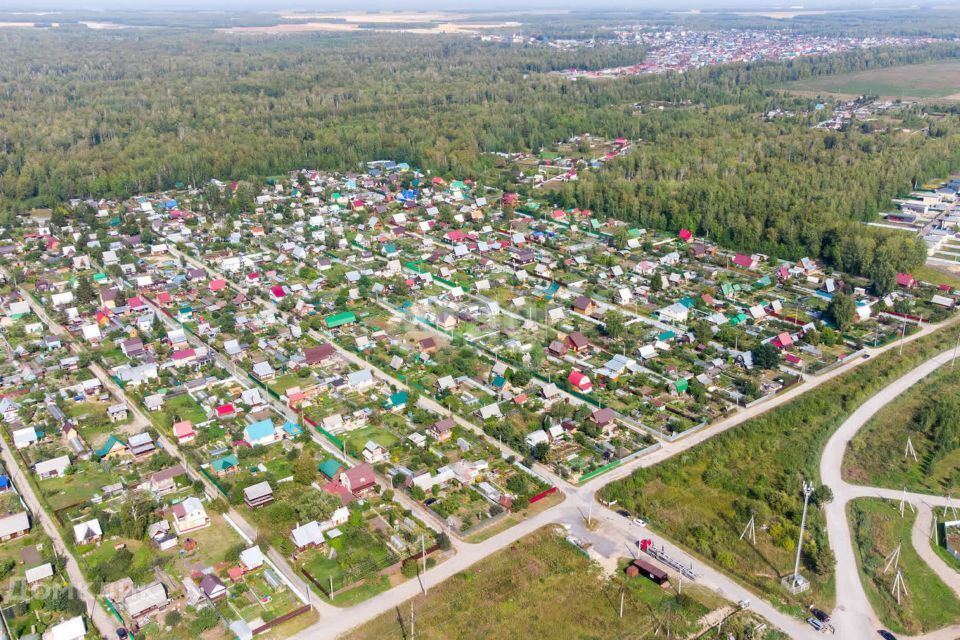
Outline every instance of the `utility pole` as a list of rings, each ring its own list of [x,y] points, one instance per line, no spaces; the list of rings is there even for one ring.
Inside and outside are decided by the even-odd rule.
[[[809,499],[813,492],[813,484],[804,480],[802,490],[804,501],[798,543],[797,552],[795,560],[795,566],[791,584],[793,589],[799,589],[801,586],[801,577],[799,573],[799,567],[801,556],[804,531],[809,501]]]
[[[904,457],[912,456],[917,463],[918,461],[918,457],[914,447],[911,439],[908,435],[906,446],[905,453]]]
[[[623,589],[621,589],[621,596],[620,600],[619,617],[621,618],[623,617],[624,603],[624,597],[625,593]]]

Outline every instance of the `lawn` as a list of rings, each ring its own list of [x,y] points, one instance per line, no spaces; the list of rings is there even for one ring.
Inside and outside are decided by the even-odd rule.
[[[669,618],[672,637],[682,638],[696,630],[698,620],[718,603],[715,597],[685,585],[683,595],[678,597],[671,588],[660,587],[643,578],[624,580],[620,572],[609,578],[582,553],[563,539],[554,528],[547,528],[530,535],[431,589],[426,596],[417,596],[413,602],[417,637],[425,639],[544,638],[558,637],[557,630],[563,630],[563,637],[602,640],[641,637],[652,632]],[[385,613],[346,636],[348,640],[385,640],[409,637],[409,604]],[[723,628],[740,638],[738,624],[745,624],[749,614],[733,617]],[[617,616],[621,589],[624,593],[624,617]],[[784,636],[768,634],[755,637],[771,639]]]
[[[823,94],[833,93],[843,95],[877,95],[887,98],[941,98],[946,97],[960,99],[960,62],[951,61],[916,65],[905,65],[820,77],[788,83],[785,87],[790,90]]]
[[[322,549],[312,551],[303,564],[304,568],[321,584],[326,588],[332,582],[333,589],[337,590],[369,577],[375,576],[378,571],[388,566],[397,560],[395,555],[380,538],[366,530],[365,525],[359,526],[346,525],[340,528],[343,535],[326,543]],[[334,550],[336,555],[332,558],[328,557],[330,547]]]
[[[948,365],[936,371],[888,404],[875,415],[851,442],[844,460],[844,478],[851,482],[871,486],[883,486],[898,489],[906,487],[912,491],[941,494],[955,494],[960,488],[960,448],[928,466],[925,454],[934,446],[928,434],[919,428],[917,412],[931,398],[947,394],[955,395],[960,387],[960,369],[953,369]],[[908,437],[915,448],[919,462],[906,455],[906,442]]]
[[[172,428],[173,422],[186,420],[196,424],[206,421],[206,414],[201,406],[188,394],[184,394],[166,401],[163,406],[164,424],[167,428]]]
[[[92,496],[99,494],[103,487],[121,481],[127,486],[135,486],[139,481],[139,476],[134,473],[130,473],[126,470],[134,467],[126,468],[122,471],[115,467],[105,471],[97,462],[78,462],[73,465],[74,472],[60,478],[51,478],[38,481],[38,486],[51,509],[58,510],[89,500]]]
[[[644,514],[653,527],[672,539],[684,541],[686,547],[795,615],[811,602],[829,611],[834,606],[833,559],[826,538],[823,514],[817,509],[810,510],[802,569],[811,582],[811,590],[798,597],[789,596],[780,585],[780,577],[792,570],[802,500],[799,493],[802,479],[819,479],[819,459],[826,440],[850,413],[890,382],[954,342],[959,330],[953,325],[925,338],[906,343],[901,356],[894,350],[862,364],[855,370],[828,382],[790,402],[727,431],[674,458],[604,487],[599,496],[632,512]],[[740,533],[753,514],[758,528],[756,547],[739,539]]]
[[[896,632],[914,634],[928,632],[960,621],[960,601],[949,587],[943,583],[918,555],[910,543],[911,530],[916,516],[908,509],[901,518],[897,503],[878,499],[859,499],[849,504],[848,508],[854,545],[863,584],[874,609],[887,627]],[[899,543],[901,547],[899,565],[909,593],[902,596],[900,605],[891,592],[896,574],[894,567],[886,571],[887,559]]]
[[[356,452],[355,455],[359,455],[363,450],[367,442],[371,440],[384,447],[388,450],[396,446],[399,442],[399,438],[394,434],[382,427],[373,425],[369,425],[362,428],[351,431],[345,436],[346,440],[346,444],[348,452]]]

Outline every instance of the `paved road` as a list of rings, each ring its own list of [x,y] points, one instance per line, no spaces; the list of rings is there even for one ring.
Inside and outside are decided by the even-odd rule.
[[[847,503],[854,498],[878,497],[894,500],[903,498],[928,510],[931,505],[946,506],[947,498],[881,488],[864,487],[846,483],[842,477],[842,464],[848,444],[869,419],[890,402],[931,373],[952,360],[953,352],[951,348],[926,361],[875,394],[850,415],[827,442],[820,464],[821,483],[831,486],[835,499],[825,507],[829,542],[836,556],[836,587],[839,603],[833,615],[833,623],[840,638],[875,638],[877,629],[883,628],[866,595],[857,566],[846,509]],[[960,624],[923,637],[931,640],[944,638],[951,640],[960,636]],[[930,542],[921,534],[922,544],[916,548],[924,558]],[[954,573],[953,585],[960,582],[960,574]],[[929,533],[930,522],[928,518],[923,525]]]
[[[41,504],[28,480],[24,477],[16,459],[8,447],[5,440],[0,446],[4,463],[11,474],[17,488],[27,505],[32,515],[32,525],[36,527],[37,519],[48,536],[52,539],[55,551],[65,559],[65,567],[71,586],[75,588],[85,603],[86,611],[91,617],[97,629],[103,638],[113,638],[118,625],[115,619],[107,614],[97,601],[75,559],[63,539],[58,528]]]

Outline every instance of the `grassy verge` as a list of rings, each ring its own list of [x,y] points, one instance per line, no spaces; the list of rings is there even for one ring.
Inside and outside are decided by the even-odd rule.
[[[811,591],[797,597],[787,594],[780,585],[780,578],[792,570],[802,504],[800,489],[802,479],[819,479],[819,460],[826,440],[851,412],[889,383],[954,342],[959,328],[952,326],[906,344],[902,356],[893,350],[860,365],[853,371],[825,383],[789,403],[769,411],[652,468],[640,469],[628,478],[603,487],[600,498],[618,501],[621,506],[648,519],[669,538],[683,543],[697,555],[714,564],[786,610],[800,615],[802,607],[812,602],[828,610],[834,600],[833,559],[826,537],[825,520],[819,509],[811,508],[803,557],[803,572],[811,581]],[[740,533],[753,514],[758,537],[756,546],[740,540]]]
[[[555,637],[578,638],[600,640],[641,637],[659,628],[663,635],[668,623],[673,637],[685,637],[696,630],[700,619],[720,604],[714,595],[685,587],[683,595],[678,597],[671,587],[660,587],[643,578],[625,579],[620,572],[609,578],[592,561],[562,538],[554,528],[545,528],[526,537],[430,590],[426,596],[419,596],[413,601],[417,638],[430,639],[540,638]],[[349,640],[384,640],[409,637],[409,603],[388,612],[346,635]],[[734,615],[723,627],[738,637],[738,631],[756,622],[754,615],[745,612]],[[624,593],[624,617],[618,615],[621,589]],[[758,637],[770,640],[786,636],[769,633]]]
[[[851,442],[844,460],[843,470],[844,478],[853,483],[898,488],[906,487],[916,492],[956,494],[960,488],[960,448],[927,466],[926,456],[934,445],[929,434],[919,424],[918,413],[932,398],[955,393],[960,386],[960,370],[945,366],[932,374],[887,405],[870,420]],[[904,454],[908,437],[914,447],[919,460]]]
[[[535,503],[523,511],[513,512],[509,515],[491,526],[482,529],[476,533],[467,537],[465,540],[469,543],[480,543],[502,532],[519,523],[561,503],[565,500],[565,496],[561,492],[557,492],[546,497]]]
[[[910,543],[911,531],[916,515],[907,510],[902,518],[895,503],[878,499],[858,499],[848,505],[853,540],[862,582],[873,607],[885,625],[895,632],[914,634],[935,630],[960,620],[960,601],[949,587],[943,583],[918,555]],[[902,595],[899,605],[892,592],[896,571],[893,567],[886,569],[887,559],[899,543],[901,547],[899,565],[909,593]]]

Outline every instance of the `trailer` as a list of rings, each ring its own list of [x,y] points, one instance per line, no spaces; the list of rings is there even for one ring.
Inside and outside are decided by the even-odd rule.
[[[689,579],[694,580],[698,579],[698,574],[694,570],[692,564],[686,565],[682,563],[665,552],[663,545],[659,549],[654,546],[651,539],[638,540],[638,544],[640,550]]]

